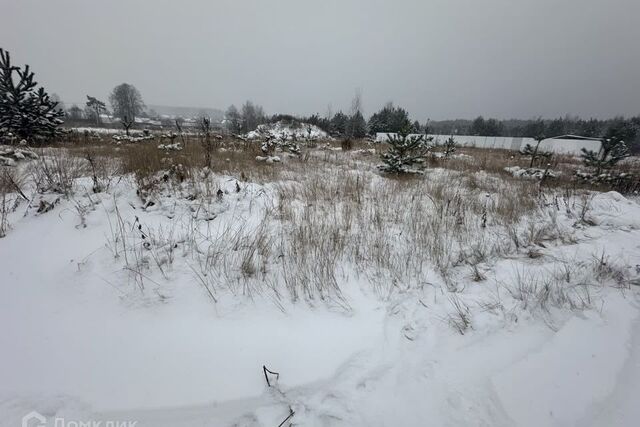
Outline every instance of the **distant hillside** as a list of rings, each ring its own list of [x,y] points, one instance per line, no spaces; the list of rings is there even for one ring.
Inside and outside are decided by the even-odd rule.
[[[213,108],[183,107],[155,105],[147,105],[147,110],[154,110],[160,115],[176,117],[178,116],[186,118],[197,117],[204,114],[215,120],[220,121],[224,118],[224,114],[222,110]]]

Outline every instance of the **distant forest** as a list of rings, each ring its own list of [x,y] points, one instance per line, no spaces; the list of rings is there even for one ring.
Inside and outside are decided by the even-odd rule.
[[[438,134],[493,136],[528,137],[534,137],[541,135],[552,137],[569,134],[590,137],[601,137],[610,126],[624,122],[629,126],[640,128],[640,116],[625,119],[621,117],[603,120],[591,118],[586,120],[578,117],[569,117],[550,119],[531,119],[527,120],[519,119],[500,120],[496,119],[485,119],[481,116],[473,120],[462,119],[435,121],[429,121],[426,125],[431,133]]]

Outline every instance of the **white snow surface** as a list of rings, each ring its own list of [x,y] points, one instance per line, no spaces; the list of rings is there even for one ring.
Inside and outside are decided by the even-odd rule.
[[[0,426],[19,426],[21,417],[34,409],[49,418],[63,417],[67,420],[136,420],[139,426],[277,426],[293,409],[295,426],[636,426],[640,417],[640,324],[637,286],[626,289],[604,287],[591,291],[597,308],[585,311],[553,309],[539,316],[510,303],[506,290],[500,287],[526,268],[532,275],[548,273],[554,259],[571,259],[578,267],[602,252],[631,269],[640,263],[640,205],[614,192],[594,196],[589,216],[594,226],[578,228],[576,243],[548,247],[542,260],[517,257],[494,260],[491,280],[469,285],[461,296],[470,305],[490,295],[504,301],[504,310],[474,310],[473,327],[462,336],[448,325],[452,296],[434,287],[399,291],[384,299],[353,279],[344,290],[352,310],[346,311],[319,304],[312,307],[304,302],[271,304],[261,298],[222,298],[214,305],[191,275],[186,262],[174,268],[165,283],[148,282],[144,293],[134,288],[107,247],[116,202],[124,218],[139,217],[142,224],[164,224],[170,203],[144,211],[132,187],[123,182],[114,193],[91,195],[96,203],[82,228],[71,200],[61,200],[54,211],[39,216],[21,209],[10,219],[13,227],[0,244]],[[234,196],[235,179],[218,177],[229,198],[214,220],[231,225],[241,217],[249,224],[260,223],[260,210],[272,192],[271,186],[250,185]],[[277,385],[268,389],[262,373],[262,364],[281,374]]]

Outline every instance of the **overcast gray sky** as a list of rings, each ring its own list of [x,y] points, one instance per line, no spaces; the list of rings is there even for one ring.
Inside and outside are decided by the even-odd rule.
[[[567,113],[602,117],[640,114],[640,0],[631,0],[247,0],[0,0],[0,46],[10,51],[16,63],[30,63],[41,83],[65,101],[82,101],[87,93],[104,99],[115,85],[125,81],[139,88],[147,104],[224,108],[250,99],[264,106],[267,112],[324,113],[331,102],[334,110],[347,110],[356,88],[361,88],[367,116],[390,100],[408,109],[414,119],[470,118],[480,115],[507,118],[553,117]]]

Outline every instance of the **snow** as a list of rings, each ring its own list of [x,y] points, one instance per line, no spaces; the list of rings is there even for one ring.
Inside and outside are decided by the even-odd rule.
[[[181,151],[183,148],[181,144],[182,143],[173,143],[171,144],[160,144],[158,145],[158,149],[170,151]]]
[[[259,125],[257,129],[246,134],[246,139],[263,139],[268,137],[275,138],[281,138],[285,136],[289,139],[295,138],[298,140],[307,140],[330,139],[330,136],[324,131],[317,126],[301,122],[294,125],[280,120],[279,122]]]
[[[623,297],[610,298],[616,307],[615,311],[607,310],[602,317],[595,313],[587,313],[584,318],[573,317],[563,327],[538,349],[496,376],[493,381],[498,395],[506,411],[511,414],[516,424],[520,426],[530,426],[551,425],[555,426],[586,425],[592,420],[595,410],[592,406],[594,402],[604,402],[614,391],[619,377],[629,356],[628,344],[636,332],[637,310],[633,306],[615,301]]]
[[[188,202],[166,194],[145,210],[128,179],[118,183],[108,195],[77,192],[73,198],[61,200],[51,213],[37,214],[23,205],[9,217],[12,228],[0,242],[0,349],[0,425],[19,425],[21,417],[32,410],[70,420],[136,420],[139,426],[213,425],[276,426],[293,410],[295,425],[375,426],[470,425],[501,426],[636,425],[640,414],[635,399],[640,391],[640,323],[637,287],[616,286],[609,278],[616,274],[634,278],[640,275],[640,204],[614,192],[593,194],[573,203],[588,203],[588,226],[560,209],[555,222],[573,241],[554,240],[539,248],[541,258],[532,259],[521,253],[489,259],[484,283],[466,279],[461,271],[454,273],[465,289],[450,294],[429,275],[421,286],[410,287],[397,284],[387,296],[374,291],[346,264],[340,275],[348,310],[323,302],[281,300],[275,304],[268,294],[250,294],[241,287],[220,295],[215,305],[192,274],[193,261],[178,248],[174,265],[163,278],[157,271],[147,279],[142,293],[109,248],[118,211],[129,227],[136,220],[148,230],[167,230],[172,220],[184,226],[194,217],[219,240],[231,232],[250,232],[263,224],[264,214],[277,200],[277,184],[238,183],[233,177],[213,175],[214,187],[222,189],[221,199]],[[566,292],[591,299],[593,307],[585,310],[517,298],[518,279],[542,285],[562,268],[571,269],[572,283]],[[461,335],[451,325],[457,303],[468,306],[472,326]],[[277,387],[266,388],[261,366],[281,373]],[[87,205],[86,227],[81,226],[77,204]],[[434,169],[425,179],[449,179],[445,172]],[[592,281],[596,271],[603,273],[603,286]]]
[[[522,168],[518,166],[513,166],[504,168],[504,170],[510,173],[515,177],[533,179],[541,179],[544,177],[550,177],[555,178],[561,173],[556,171],[537,168]]]
[[[100,135],[104,134],[111,135],[116,135],[121,133],[124,131],[120,128],[112,128],[90,127],[73,127],[75,128],[70,128],[72,131],[80,133],[86,133]],[[130,132],[136,132],[135,130]]]
[[[273,163],[278,163],[282,161],[280,157],[278,156],[256,156],[256,161],[260,162]]]

